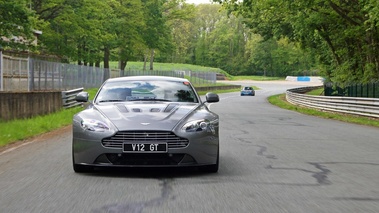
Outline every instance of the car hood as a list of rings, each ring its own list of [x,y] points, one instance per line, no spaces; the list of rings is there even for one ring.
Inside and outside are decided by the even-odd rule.
[[[133,102],[129,103],[122,103],[102,105],[98,105],[94,106],[94,110],[97,110],[112,122],[119,131],[130,130],[161,130],[170,131],[182,120],[187,117],[187,115],[194,111],[199,107],[199,103],[184,103],[150,102]]]

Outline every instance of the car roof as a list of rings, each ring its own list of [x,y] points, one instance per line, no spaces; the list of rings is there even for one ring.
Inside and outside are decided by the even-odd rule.
[[[162,76],[153,76],[149,75],[151,76],[131,76],[123,77],[111,78],[106,81],[109,82],[115,82],[130,81],[151,80],[159,80],[172,81],[185,82],[189,82],[187,79],[183,78],[174,77]]]

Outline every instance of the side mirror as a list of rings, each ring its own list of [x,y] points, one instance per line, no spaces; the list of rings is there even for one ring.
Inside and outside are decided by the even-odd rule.
[[[217,94],[210,92],[209,92],[205,95],[206,99],[206,102],[211,103],[219,102],[219,96]]]
[[[75,98],[76,101],[79,102],[88,102],[89,98],[89,96],[88,92],[81,92],[77,94]]]

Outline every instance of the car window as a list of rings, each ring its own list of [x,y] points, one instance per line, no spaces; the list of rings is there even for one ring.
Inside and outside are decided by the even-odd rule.
[[[165,81],[121,81],[119,82],[110,82],[105,84],[101,89],[96,99],[96,102],[128,101],[145,100],[156,100],[178,102],[198,102],[198,99],[196,95],[189,82]]]

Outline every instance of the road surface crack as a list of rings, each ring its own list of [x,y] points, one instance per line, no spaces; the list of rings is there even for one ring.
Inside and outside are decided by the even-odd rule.
[[[312,177],[316,179],[319,185],[330,185],[331,183],[328,179],[328,175],[331,171],[324,166],[319,163],[313,163],[309,162],[308,164],[309,164],[321,171],[314,172],[314,171],[298,168],[293,168],[275,167],[269,165],[266,167],[267,169],[286,170],[295,170],[304,172],[313,174],[312,175]]]

